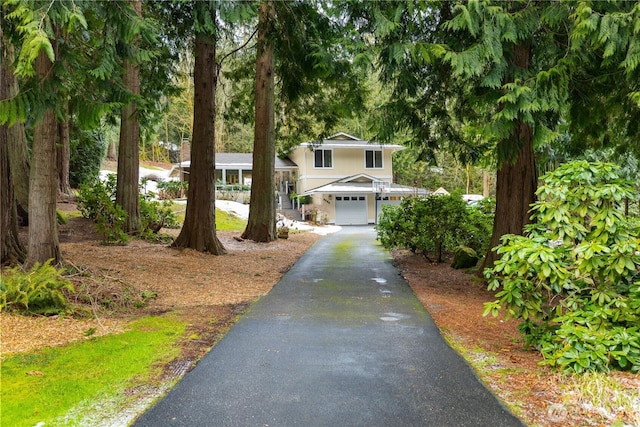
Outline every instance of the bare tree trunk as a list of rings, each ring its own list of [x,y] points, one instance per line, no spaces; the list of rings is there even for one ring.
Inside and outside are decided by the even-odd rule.
[[[0,265],[13,265],[23,263],[26,257],[26,251],[19,237],[17,225],[17,212],[9,158],[9,128],[5,125],[0,125]],[[7,99],[10,95],[10,81],[14,80],[13,72],[9,68],[5,53],[6,49],[1,27],[0,30],[0,53],[2,56],[2,61],[0,64],[0,100]]]
[[[215,212],[215,125],[216,111],[215,96],[218,74],[218,65],[216,61],[216,50],[215,41],[208,37],[197,34],[195,44],[194,87],[194,111],[193,132],[191,144],[191,159],[187,205],[184,224],[179,235],[173,243],[173,247],[188,248],[217,255],[222,255],[226,251],[216,235]]]
[[[65,116],[62,121],[59,121],[57,125],[57,143],[56,147],[57,153],[58,181],[59,187],[58,191],[61,198],[72,198],[73,196],[69,181],[70,167],[70,141],[69,126],[68,103],[65,103],[63,107],[63,112]]]
[[[483,197],[489,197],[490,195],[490,177],[486,170],[483,170],[482,174],[483,180]]]
[[[116,204],[122,207],[127,214],[127,218],[124,226],[125,232],[132,234],[140,233],[139,188],[139,154],[140,132],[138,111],[135,99],[123,108],[121,114],[121,120],[117,172],[116,197]],[[124,73],[123,83],[132,95],[136,96],[140,94],[139,67],[127,58],[123,62]],[[139,17],[141,14],[141,0],[129,0]]]
[[[117,159],[117,155],[116,146],[114,142],[113,141],[109,143],[107,150],[106,159],[112,161],[116,161]]]
[[[532,140],[532,130],[529,125],[522,123],[518,125],[516,139],[522,145],[515,164],[508,160],[504,161],[497,172],[496,191],[496,207],[494,225],[489,250],[480,271],[486,268],[490,268],[498,258],[496,253],[490,249],[500,244],[500,238],[506,234],[522,234],[524,226],[530,222],[530,205],[536,201],[535,193],[537,188],[537,179]]]
[[[508,156],[498,168],[496,184],[496,209],[493,230],[489,248],[479,273],[482,274],[483,268],[491,268],[499,256],[491,249],[499,244],[502,236],[506,234],[522,234],[525,225],[530,222],[530,205],[536,201],[537,179],[537,173],[533,148],[533,131],[530,125],[519,120],[510,138],[499,142],[498,152],[511,153],[517,150],[515,156]],[[515,66],[525,69],[529,67],[530,55],[530,47],[526,44],[519,44],[515,49],[513,62]]]
[[[259,12],[255,91],[255,123],[252,180],[249,217],[247,227],[241,237],[259,242],[268,242],[276,240],[275,159],[274,89],[274,71],[273,48],[269,36],[273,26],[274,13],[274,6],[272,1],[268,0],[261,3]]]
[[[20,218],[25,225],[28,224],[29,194],[29,175],[30,165],[24,124],[18,121],[11,126],[7,128],[7,140],[10,169],[14,195],[17,203],[16,207]],[[12,98],[18,95],[19,89],[17,80],[14,75],[12,65],[15,59],[15,50],[12,45],[3,41],[4,48],[2,53],[3,80],[2,84],[6,86],[5,98]]]
[[[29,211],[30,222],[29,229],[28,256],[26,262],[27,266],[31,266],[36,263],[43,263],[50,259],[54,265],[59,264],[62,260],[59,247],[57,230],[56,207],[58,185],[56,169],[56,151],[55,147],[57,128],[55,115],[53,109],[49,108],[45,112],[41,121],[34,126],[31,169],[30,174]],[[35,62],[36,74],[42,87],[52,72],[53,65],[47,56],[44,50],[41,50]]]

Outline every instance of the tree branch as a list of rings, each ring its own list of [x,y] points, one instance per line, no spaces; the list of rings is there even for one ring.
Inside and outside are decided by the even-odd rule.
[[[237,52],[246,47],[249,43],[255,36],[257,32],[257,28],[256,28],[251,35],[242,45],[235,49],[231,51],[227,54],[222,57],[219,62],[219,65],[222,65],[223,61],[230,56]]]

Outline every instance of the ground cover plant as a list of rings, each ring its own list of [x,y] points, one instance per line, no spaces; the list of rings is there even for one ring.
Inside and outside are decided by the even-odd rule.
[[[637,218],[624,215],[625,201],[635,199],[636,193],[633,183],[620,177],[619,166],[610,163],[578,161],[565,164],[542,177],[542,184],[537,192],[538,200],[532,207],[532,223],[526,227],[524,236],[506,235],[496,249],[501,258],[485,273],[490,290],[497,291],[495,300],[486,304],[485,314],[506,310],[507,315],[522,319],[520,329],[527,345],[533,346],[543,354],[545,364],[580,373],[586,371],[606,371],[613,369],[640,371],[640,239],[640,223]]]
[[[0,276],[0,311],[5,310],[28,314],[55,315],[63,313],[70,308],[65,292],[72,293],[74,289],[73,285],[63,277],[62,272],[51,265],[51,259],[43,264],[36,263],[32,268],[26,271],[21,266],[5,269]]]

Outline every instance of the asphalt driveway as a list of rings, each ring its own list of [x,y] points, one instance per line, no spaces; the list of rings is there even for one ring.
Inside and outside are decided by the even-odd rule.
[[[253,305],[220,342],[166,396],[136,421],[135,426],[222,426],[226,427],[271,426],[523,426],[480,382],[469,366],[446,344],[432,320],[393,265],[387,252],[376,243],[373,227],[345,227],[340,232],[324,237],[310,249],[268,294]]]

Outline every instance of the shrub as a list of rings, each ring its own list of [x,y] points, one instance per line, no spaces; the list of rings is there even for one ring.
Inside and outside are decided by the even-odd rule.
[[[68,309],[68,303],[63,291],[74,292],[72,284],[64,279],[59,271],[51,265],[51,259],[43,264],[36,263],[29,271],[23,271],[21,267],[15,267],[4,271],[0,278],[0,310],[16,311],[35,314],[50,315],[60,314]]]
[[[633,183],[620,178],[619,168],[612,164],[581,161],[566,164],[542,177],[543,183],[537,192],[538,200],[532,207],[532,223],[526,227],[524,236],[506,235],[496,249],[501,258],[485,272],[490,290],[496,290],[496,300],[485,305],[485,315],[504,309],[508,315],[522,319],[520,330],[525,336],[525,342],[542,352],[546,364],[570,371],[606,371],[612,368],[640,371],[640,277],[638,270],[640,263],[640,225],[637,219],[624,216],[624,200],[636,198]]]
[[[100,166],[105,155],[108,143],[107,143],[101,130],[77,130],[71,140],[70,145],[71,150],[70,155],[69,180],[72,188],[78,188],[81,184],[89,182],[98,177]]]
[[[95,180],[89,184],[85,184],[81,186],[78,197],[78,208],[84,217],[91,219],[95,222],[97,231],[103,235],[103,243],[127,244],[129,237],[124,230],[127,214],[121,207],[115,204],[116,184],[116,175],[110,174],[105,181]],[[163,242],[168,240],[162,237],[158,238],[158,233],[162,227],[175,228],[179,226],[175,214],[170,210],[171,202],[167,201],[161,202],[154,200],[155,194],[151,192],[145,194],[140,192],[140,235],[143,239]],[[143,180],[142,187],[147,183]]]
[[[171,209],[172,202],[166,200],[161,202],[153,199],[155,194],[150,192],[140,195],[140,237],[146,240],[168,243],[173,239],[169,236],[162,236],[158,234],[162,227],[171,228],[178,228],[179,226],[176,216]]]
[[[422,254],[429,260],[429,254],[433,254],[438,262],[443,262],[444,254],[452,252],[457,246],[467,246],[481,254],[486,248],[491,229],[492,215],[484,213],[480,210],[469,206],[464,202],[459,193],[450,195],[432,195],[425,198],[405,198],[398,206],[384,205],[377,227],[378,237],[385,248],[406,248],[413,252]]]
[[[108,244],[118,243],[121,244],[127,243],[129,238],[124,229],[127,214],[122,208],[115,203],[116,183],[116,174],[109,174],[105,181],[95,178],[89,182],[81,185],[78,194],[78,208],[83,217],[94,220],[96,231],[103,235],[103,243]]]

